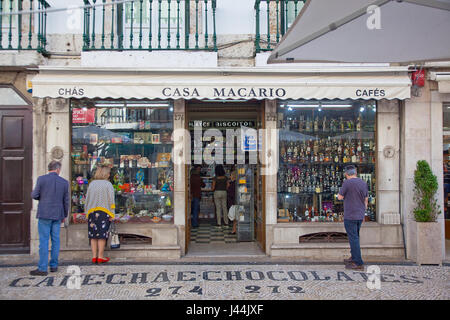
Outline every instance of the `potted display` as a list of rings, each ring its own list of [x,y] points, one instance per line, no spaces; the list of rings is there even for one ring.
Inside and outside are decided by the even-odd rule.
[[[442,250],[441,227],[437,220],[440,211],[440,207],[437,203],[436,194],[438,187],[437,177],[433,173],[427,161],[421,159],[417,164],[414,174],[414,201],[416,205],[413,212],[417,227],[417,264],[442,264]]]

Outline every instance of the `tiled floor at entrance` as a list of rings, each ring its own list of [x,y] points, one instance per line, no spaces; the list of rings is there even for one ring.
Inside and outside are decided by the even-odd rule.
[[[256,242],[239,242],[235,243],[212,243],[208,244],[198,243],[190,243],[186,258],[193,257],[201,257],[205,258],[210,257],[214,258],[227,257],[235,257],[242,256],[248,258],[262,258],[267,256],[264,253],[260,248]]]
[[[215,243],[237,243],[237,238],[235,234],[231,234],[232,226],[223,226],[219,227],[209,223],[200,223],[199,228],[191,228],[191,233],[190,237],[191,243],[200,243],[204,244]]]
[[[212,257],[216,258],[223,257],[240,256],[251,257],[265,257],[265,255],[256,242],[238,242],[236,235],[231,234],[232,226],[224,226],[218,227],[211,223],[203,222],[205,223],[200,223],[199,227],[191,230],[191,235],[189,247],[186,257]]]

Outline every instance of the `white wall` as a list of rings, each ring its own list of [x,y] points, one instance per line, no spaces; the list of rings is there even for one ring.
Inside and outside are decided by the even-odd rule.
[[[79,34],[83,33],[83,11],[79,9],[78,10],[72,9],[75,7],[79,7],[83,5],[83,1],[79,0],[45,0],[50,4],[51,8],[50,9],[68,8],[71,10],[52,12],[48,13],[47,18],[47,34]]]
[[[253,0],[217,0],[216,19],[216,28],[217,34],[251,34],[255,33],[256,27],[256,22],[254,5],[255,1]]]
[[[254,4],[255,0],[217,0],[216,19],[216,30],[217,34],[251,34],[255,33],[256,26],[256,22]],[[73,10],[49,13],[47,23],[47,33],[70,34],[78,34],[83,32],[83,10]],[[53,8],[64,8],[79,7],[84,3],[80,0],[46,0]],[[101,24],[98,23],[101,17],[101,7],[96,7],[96,16],[99,18],[95,28],[101,28]],[[208,7],[208,22],[211,33],[212,31],[212,12]],[[262,11],[261,15],[262,27],[266,26],[266,16]],[[261,9],[265,8],[263,4]]]

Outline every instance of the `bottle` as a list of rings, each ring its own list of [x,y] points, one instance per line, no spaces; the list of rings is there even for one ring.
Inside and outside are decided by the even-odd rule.
[[[302,132],[304,128],[304,116],[302,115],[300,115],[298,130],[300,132]]]
[[[351,119],[347,121],[347,131],[353,131],[354,125],[353,120]]]
[[[281,154],[282,162],[286,162],[287,160],[286,146],[284,141],[281,141],[281,145],[280,154]]]
[[[291,147],[291,143],[288,144],[287,153],[287,162],[290,163],[292,162],[292,151],[293,151]]]
[[[311,122],[309,117],[307,117],[306,122],[305,131],[309,132],[310,130],[311,132]]]
[[[361,119],[361,115],[359,115],[357,121],[356,125],[356,129],[357,131],[361,131],[361,124],[362,120]]]

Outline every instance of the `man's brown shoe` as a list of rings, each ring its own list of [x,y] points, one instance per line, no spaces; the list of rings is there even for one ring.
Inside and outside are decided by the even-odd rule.
[[[48,274],[48,272],[39,270],[40,269],[38,269],[30,271],[30,275],[37,276],[47,276]]]
[[[348,264],[344,267],[347,269],[357,270],[364,271],[364,265],[357,265],[356,263],[352,262]]]
[[[352,258],[348,258],[350,259],[345,259],[343,260],[345,264],[349,264],[349,263],[353,262]]]

